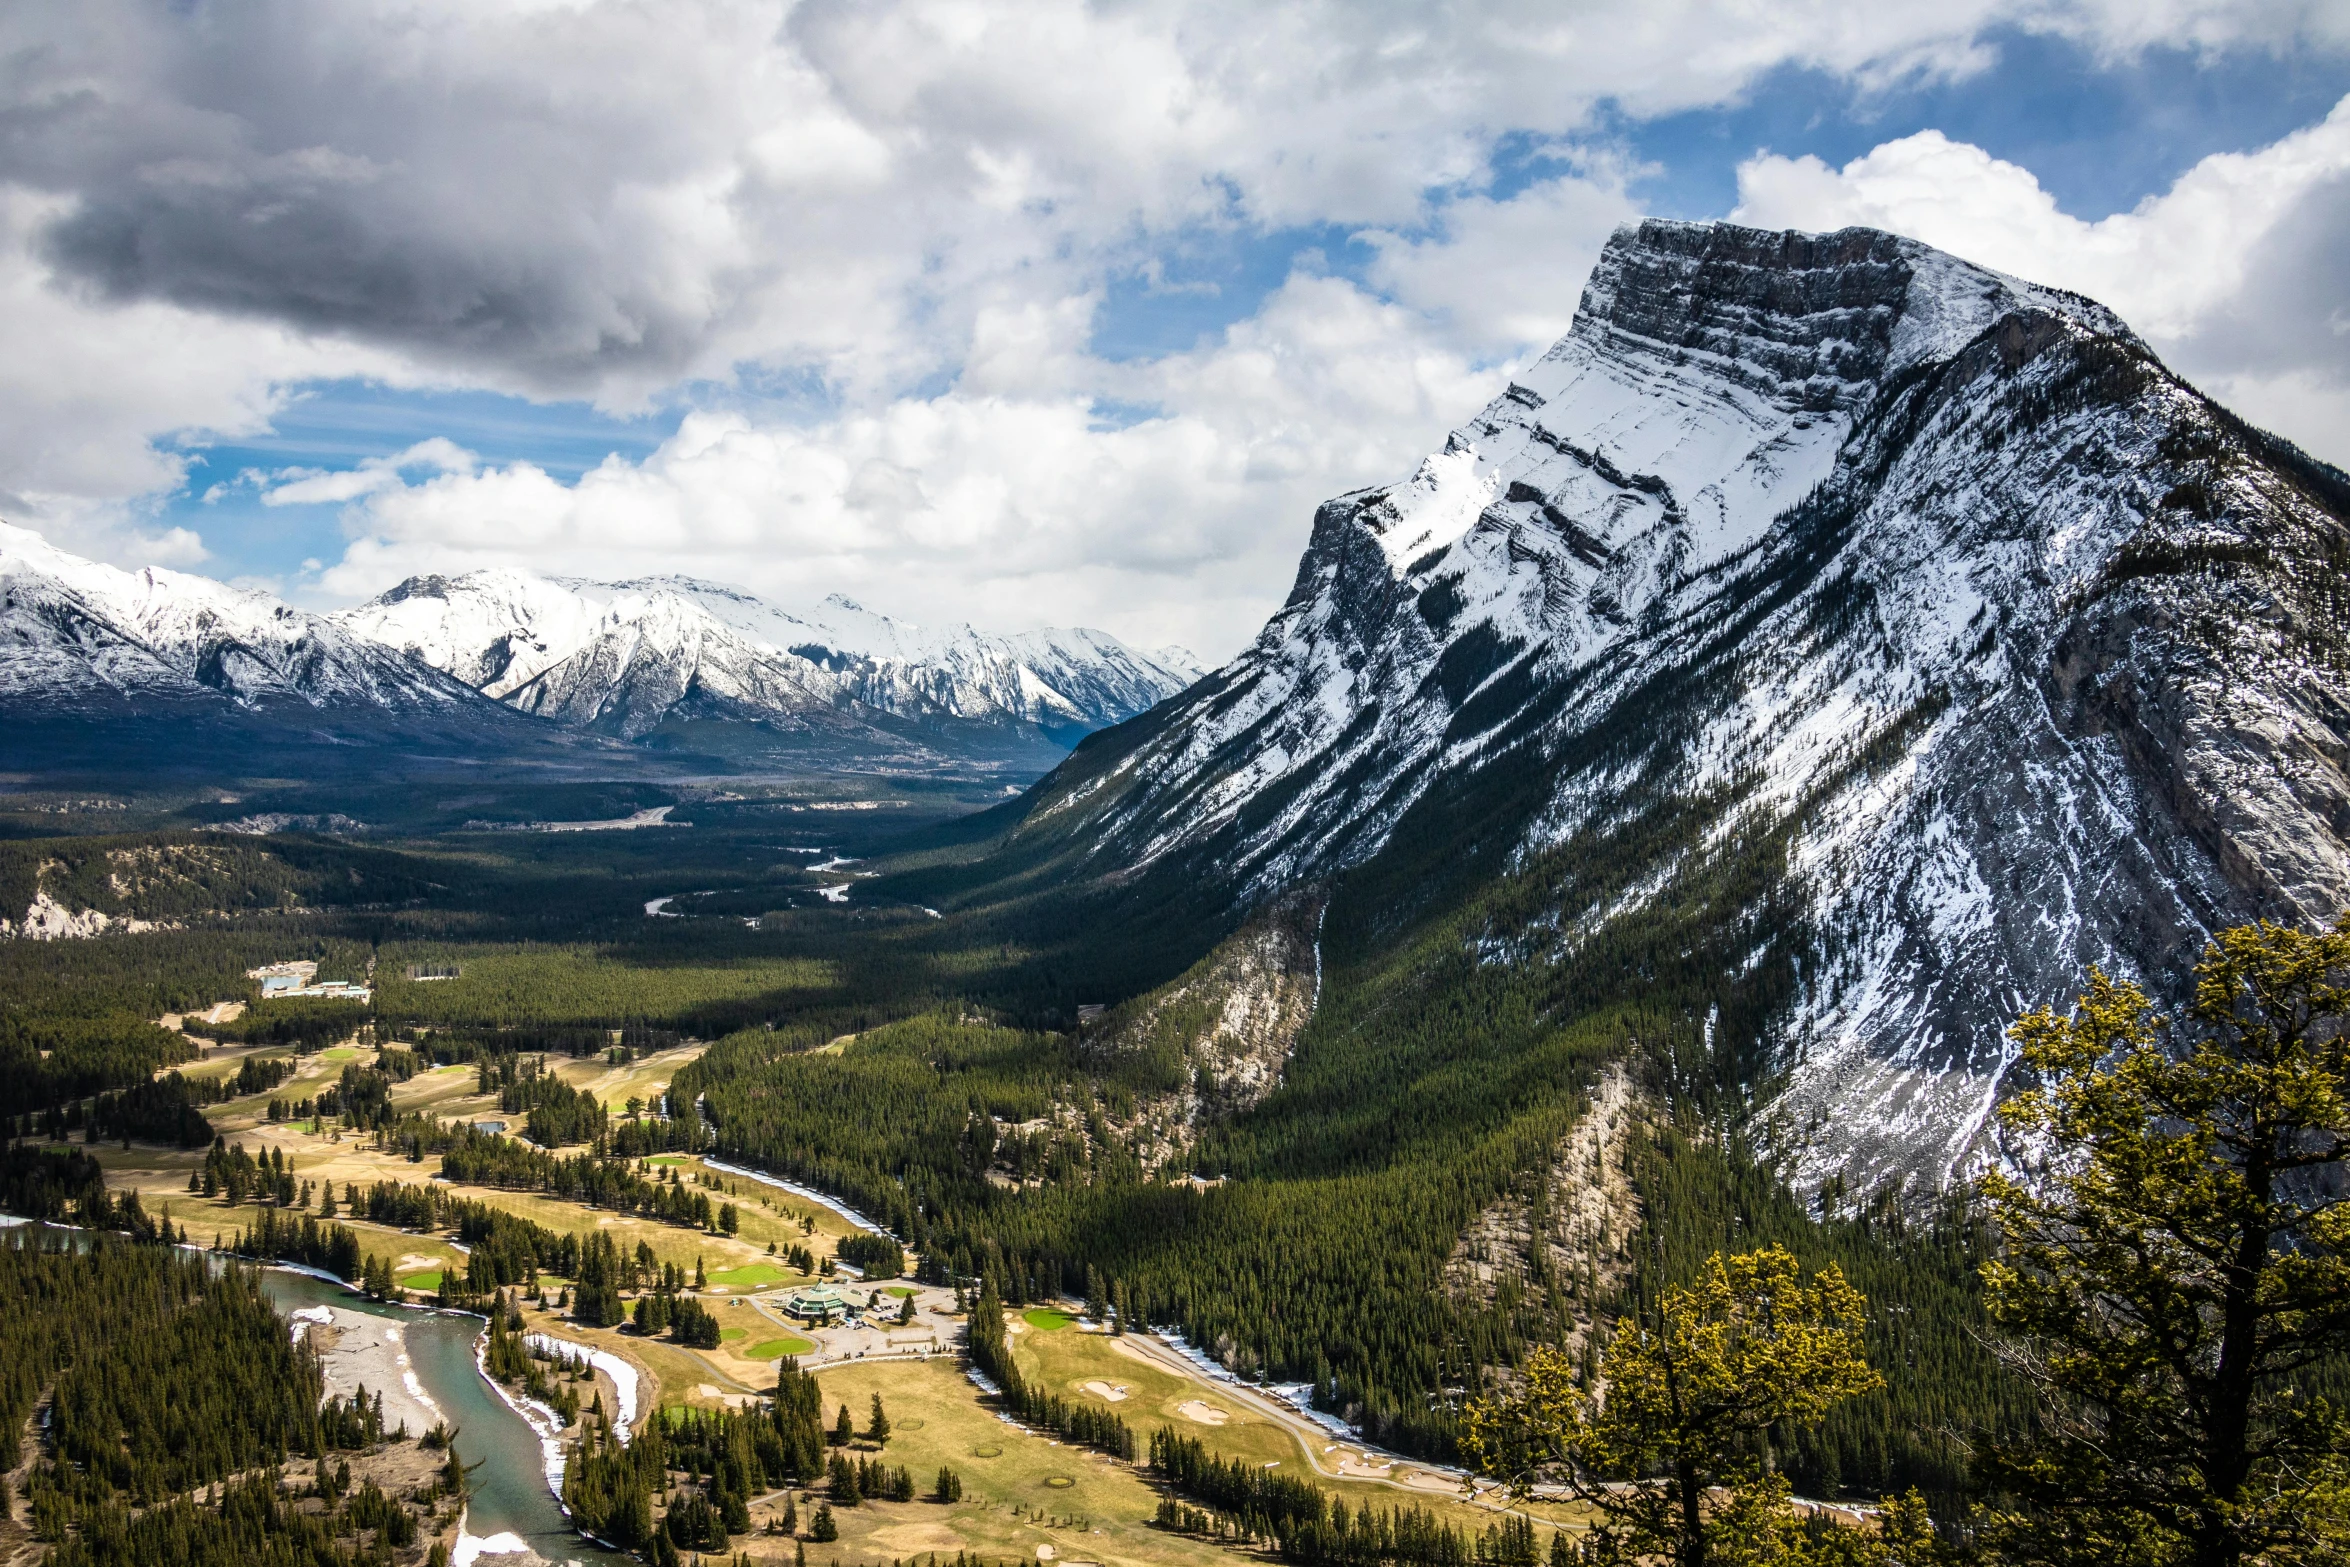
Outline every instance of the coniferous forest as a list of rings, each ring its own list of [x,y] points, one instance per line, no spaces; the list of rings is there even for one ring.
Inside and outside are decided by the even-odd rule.
[[[106,1191],[93,1146],[203,1147],[207,1109],[282,1095],[288,1064],[353,1038],[382,1048],[285,1113],[335,1118],[347,1137],[438,1167],[440,1179],[353,1185],[310,1214],[285,1170],[225,1140],[205,1148],[194,1191],[259,1209],[219,1237],[224,1253],[308,1264],[389,1294],[346,1221],[456,1236],[469,1250],[436,1298],[480,1311],[552,1274],[583,1324],[638,1323],[689,1346],[718,1330],[671,1267],[504,1212],[484,1198],[513,1191],[710,1234],[727,1227],[724,1195],[664,1177],[654,1154],[711,1152],[832,1192],[893,1232],[842,1244],[841,1261],[967,1292],[970,1356],[1018,1420],[1158,1477],[1166,1529],[1313,1562],[1521,1562],[1535,1546],[1509,1531],[1473,1538],[1410,1508],[1369,1511],[1239,1473],[1022,1374],[1000,1331],[1004,1308],[1078,1299],[1122,1329],[1173,1329],[1242,1378],[1284,1385],[1389,1449],[1559,1483],[1663,1474],[1676,1447],[1504,1452],[1474,1412],[1561,1354],[1550,1431],[1569,1430],[1631,1329],[1676,1310],[1716,1260],[1779,1247],[1808,1278],[1830,1268],[1864,1300],[1850,1348],[1876,1379],[1739,1436],[1704,1475],[1762,1535],[1787,1535],[1767,1480],[1808,1496],[1915,1499],[1938,1549],[2012,1561],[2031,1527],[2077,1529],[2079,1561],[2156,1503],[2116,1485],[2085,1499],[2019,1459],[2050,1433],[2118,1419],[2127,1389],[2043,1378],[2067,1298],[2105,1299],[2106,1283],[2064,1276],[2048,1236],[2090,1218],[1970,1186],[1943,1193],[1791,1191],[1744,1119],[1753,1042],[1794,981],[1717,922],[1772,846],[1724,850],[1710,886],[1565,970],[1473,962],[1464,935],[1524,916],[1530,894],[1508,878],[1400,897],[1384,864],[1321,890],[1317,1006],[1266,1094],[1234,1102],[1175,1034],[1126,1050],[1077,1020],[1081,1002],[1144,1005],[1244,921],[1085,886],[1040,894],[978,880],[954,832],[903,846],[849,908],[795,907],[787,873],[755,930],[735,918],[648,920],[642,903],[684,879],[714,885],[758,859],[749,836],[694,839],[702,863],[633,862],[634,846],[528,845],[504,859],[419,843],[366,861],[430,897],[312,908],[264,936],[235,908],[181,912],[184,929],[0,947],[0,1056],[13,1136],[0,1176],[9,1211],[159,1239],[162,1218]],[[895,1472],[829,1477],[812,1381],[789,1363],[760,1408],[658,1426],[628,1445],[590,1419],[565,1496],[600,1535],[652,1555],[724,1550],[747,1498],[789,1479],[894,1495]],[[248,1450],[35,1471],[66,1562],[98,1541],[139,1561],[149,1535],[285,1544],[286,1560],[353,1560],[404,1526],[341,1527],[378,1504],[337,1499],[328,1528],[252,1475],[310,1460],[325,1431],[256,1412]],[[1570,1249],[1524,1248],[1484,1288],[1464,1284],[1465,1235],[1496,1211],[1542,1217],[1561,1157],[1612,1072],[1628,1082],[1610,1228]],[[539,1069],[542,1056],[631,1056],[691,1040],[711,1042],[645,1113],[622,1115]],[[2284,1427],[2278,1388],[2334,1397],[2345,1325],[2313,1306],[2246,1391],[2255,1434]],[[214,1290],[152,1249],[113,1245],[12,1265],[57,1270],[156,1267],[157,1288],[215,1333],[258,1332],[231,1270]],[[378,987],[371,1003],[271,1013],[244,969],[297,954]],[[499,1098],[504,1133],[395,1109],[398,1085],[454,1064]],[[2045,1132],[2083,1153],[2132,1129],[2109,1090],[2082,1080],[2089,1104]],[[2265,1525],[2271,1561],[2287,1562],[2321,1517],[2311,1502]],[[1171,1155],[1152,1119],[1176,1103],[1219,1105]],[[245,1016],[199,1037],[152,1020],[241,1000]],[[61,1386],[74,1351],[42,1351],[12,1386]],[[197,1048],[257,1048],[225,1077],[197,1072]],[[1606,897],[1615,884],[1581,861],[1541,872]],[[2166,1045],[2227,1043],[2220,1010]],[[2186,1366],[2141,1397],[2198,1397]],[[2296,1257],[2329,1258],[2326,1228],[2303,1226]],[[2179,1513],[2154,1525],[2184,1540],[2209,1524]],[[298,1354],[275,1338],[266,1363],[302,1375]]]
[[[250,1271],[153,1245],[119,1240],[99,1229],[84,1246],[38,1232],[0,1233],[0,1293],[12,1306],[0,1319],[0,1411],[11,1466],[30,1458],[19,1496],[9,1498],[57,1567],[223,1567],[250,1562],[357,1567],[414,1544],[438,1497],[389,1496],[369,1481],[349,1490],[287,1483],[299,1469],[318,1473],[389,1440],[368,1408],[324,1398],[317,1361],[291,1337]],[[15,1451],[28,1418],[44,1398],[47,1416],[30,1455]]]

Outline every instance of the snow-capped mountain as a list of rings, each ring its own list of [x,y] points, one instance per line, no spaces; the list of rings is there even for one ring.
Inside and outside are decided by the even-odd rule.
[[[486,569],[454,577],[417,577],[334,619],[348,634],[405,652],[524,712],[629,738],[643,736],[674,716],[803,721],[812,715],[881,714],[903,719],[1030,725],[1055,738],[1071,738],[1139,714],[1190,683],[1200,672],[1180,655],[1138,653],[1107,634],[1079,629],[988,637],[965,625],[932,629],[897,620],[836,596],[798,615],[737,590],[678,576],[605,583]]]
[[[2328,922],[2350,905],[2350,639],[2345,638],[2350,478],[2239,421],[2179,380],[2108,310],[1871,230],[1808,235],[1654,221],[1617,232],[1590,279],[1570,333],[1404,481],[1325,503],[1287,601],[1246,653],[1143,721],[1084,745],[1031,795],[1012,842],[1057,843],[1101,872],[1218,886],[1234,908],[1345,868],[1406,900],[1469,875],[1511,885],[1465,942],[1478,963],[1617,963],[1633,929],[1690,932],[1682,957],[1750,999],[1769,1099],[1757,1122],[1803,1178],[1938,1183],[1990,1150],[1989,1115],[2014,1057],[2004,1027],[2026,1006],[2067,1000],[2091,963],[2176,995],[2205,932],[2254,915]]]
[[[474,691],[430,668],[272,598],[190,574],[155,568],[127,571],[71,555],[26,529],[0,522],[0,705],[19,711],[127,711],[164,704],[354,708],[452,713],[480,707]]]

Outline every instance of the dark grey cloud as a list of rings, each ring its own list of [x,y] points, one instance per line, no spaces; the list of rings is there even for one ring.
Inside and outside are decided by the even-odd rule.
[[[298,4],[147,6],[30,7],[0,26],[6,44],[0,178],[71,199],[38,239],[38,254],[70,282],[114,301],[153,299],[395,345],[432,363],[493,368],[544,390],[587,391],[617,367],[658,379],[683,372],[753,279],[727,234],[683,192],[725,186],[743,126],[720,95],[696,94],[696,77],[722,65],[715,51],[629,47],[650,22],[642,10],[566,37],[578,17],[552,10],[481,26],[420,13],[405,30],[357,11]],[[632,83],[624,68],[633,56],[648,74]]]
[[[648,391],[685,375],[724,375],[740,360],[821,367],[835,380],[904,387],[952,370],[990,297],[1070,298],[1197,221],[1412,226],[1432,189],[1479,188],[1499,137],[1574,132],[1603,99],[1640,115],[1724,101],[1782,64],[1872,79],[1975,68],[1980,31],[2020,20],[2134,47],[2145,18],[2112,0],[1897,0],[1761,14],[1743,0],[1659,0],[1643,7],[1531,0],[1440,7],[1400,0],[1017,1],[990,8],[916,0],[340,0],[19,0],[0,9],[0,182],[64,199],[36,250],[62,280],[106,301],[157,301],[353,339],[531,391]],[[2172,21],[2200,42],[2301,28],[2308,0],[2182,0]]]

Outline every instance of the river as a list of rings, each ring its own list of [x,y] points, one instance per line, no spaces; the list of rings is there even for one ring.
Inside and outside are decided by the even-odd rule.
[[[474,1353],[483,1320],[477,1316],[416,1310],[374,1302],[320,1278],[268,1268],[262,1278],[273,1301],[284,1313],[319,1304],[407,1322],[403,1339],[418,1379],[458,1433],[456,1447],[471,1472],[465,1545],[480,1554],[479,1567],[496,1567],[499,1554],[526,1546],[549,1561],[607,1565],[634,1562],[634,1558],[596,1548],[574,1530],[548,1487],[539,1435],[479,1374]]]
[[[620,1567],[637,1559],[596,1547],[573,1529],[548,1485],[540,1436],[480,1375],[474,1353],[484,1320],[477,1316],[400,1307],[371,1301],[334,1281],[270,1267],[261,1273],[265,1290],[283,1315],[320,1304],[405,1323],[403,1340],[418,1380],[458,1434],[456,1448],[468,1467],[471,1486],[464,1531],[455,1560],[459,1567],[497,1567],[501,1557],[527,1549],[549,1561],[591,1567]],[[86,1244],[88,1232],[37,1224],[33,1227]]]

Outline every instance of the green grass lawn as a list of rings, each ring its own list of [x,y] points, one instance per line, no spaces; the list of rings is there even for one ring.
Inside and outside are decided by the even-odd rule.
[[[759,1287],[780,1282],[792,1275],[772,1263],[756,1262],[736,1267],[710,1272],[707,1276],[711,1283],[732,1288]]]
[[[910,1298],[916,1293],[913,1289],[901,1286],[889,1286],[886,1291],[890,1296],[901,1299]]]
[[[654,1165],[682,1165],[688,1161],[688,1156],[680,1154],[658,1154],[647,1157],[643,1162]]]
[[[348,1062],[356,1059],[359,1052],[353,1047],[334,1047],[321,1053],[321,1059],[328,1062]]]
[[[435,1292],[441,1288],[444,1276],[442,1270],[432,1270],[411,1273],[398,1276],[395,1282],[403,1289],[422,1292]]]
[[[1068,1314],[1049,1308],[1040,1307],[1029,1309],[1022,1314],[1022,1319],[1030,1326],[1044,1332],[1055,1332],[1070,1326],[1075,1319]]]
[[[729,1327],[722,1330],[720,1334],[721,1342],[731,1342],[747,1337],[749,1329],[741,1327]]]
[[[787,1355],[801,1356],[813,1353],[817,1347],[814,1343],[803,1338],[788,1335],[759,1343],[742,1352],[748,1359],[771,1360]],[[721,1335],[722,1339],[745,1330],[728,1330]]]

